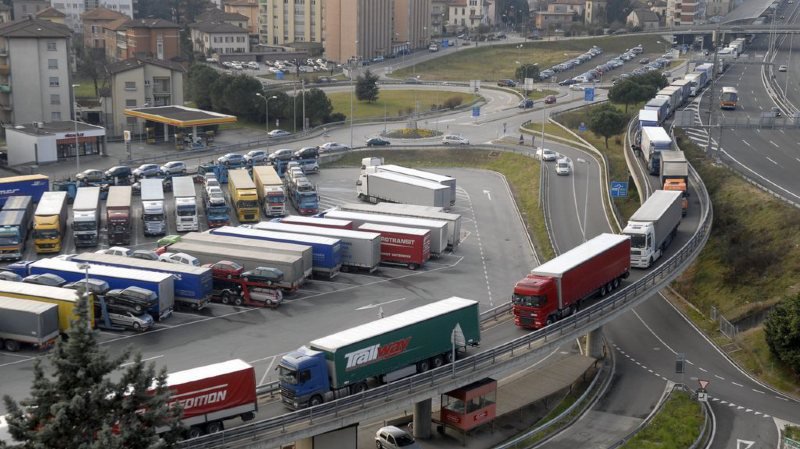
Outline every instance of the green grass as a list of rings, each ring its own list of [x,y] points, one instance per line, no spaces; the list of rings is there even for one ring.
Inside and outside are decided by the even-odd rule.
[[[75,93],[76,97],[81,98],[96,98],[97,96],[95,92],[93,80],[89,79],[79,79],[72,80],[74,84],[79,84],[79,86],[75,88]],[[103,87],[100,84],[99,87]]]
[[[627,449],[651,449],[674,448],[688,448],[699,437],[704,421],[704,417],[700,403],[691,399],[687,393],[677,391],[672,393],[663,407],[655,416],[649,424],[620,448]]]
[[[540,164],[536,159],[513,153],[476,150],[453,149],[441,150],[427,150],[393,150],[381,151],[380,155],[389,163],[418,168],[435,167],[463,167],[490,170],[503,174],[509,182],[515,201],[521,213],[528,232],[536,248],[537,253],[545,260],[551,259],[554,255],[545,227],[544,218],[538,206]],[[331,164],[332,167],[351,167],[360,166],[361,159],[366,155],[362,152],[348,154]]]
[[[396,70],[392,76],[400,80],[415,74],[426,80],[442,80],[465,81],[476,79],[487,81],[495,81],[499,79],[515,78],[516,62],[527,63],[538,63],[540,67],[549,67],[576,56],[586,51],[594,44],[604,49],[605,54],[620,53],[640,43],[644,46],[647,53],[663,53],[664,41],[659,36],[651,35],[629,37],[611,36],[555,41],[539,41],[520,44],[496,45],[488,46],[481,43],[476,47],[456,52],[428,61],[419,63],[412,67]]]
[[[434,105],[441,105],[449,98],[455,97],[460,98],[463,104],[468,104],[476,100],[477,96],[468,93],[460,92],[428,90],[394,90],[382,89],[379,93],[378,101],[372,103],[364,102],[353,99],[353,112],[355,119],[373,118],[394,117],[410,114],[414,111],[417,101],[420,113],[430,111]],[[351,96],[350,92],[337,92],[327,94],[333,106],[333,112],[339,112],[349,117]]]
[[[800,441],[800,427],[792,426],[787,426],[785,430],[785,436],[792,439],[796,441]]]
[[[559,91],[538,88],[533,90],[528,93],[528,98],[536,100],[542,99],[549,95],[556,95]]]
[[[546,140],[552,136],[569,141],[575,141],[574,137],[558,125],[549,122],[544,125],[545,138]],[[541,122],[532,122],[522,127],[524,129],[532,133],[539,139],[541,134],[542,128]]]

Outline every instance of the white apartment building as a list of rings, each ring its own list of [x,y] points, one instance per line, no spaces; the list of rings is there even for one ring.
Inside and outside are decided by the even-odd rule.
[[[73,105],[69,62],[69,42],[72,32],[64,25],[29,17],[16,21],[0,24],[0,123],[11,125],[26,123],[69,120],[72,116]]]
[[[65,20],[65,24],[71,28],[74,33],[82,33],[83,29],[82,26],[81,15],[85,12],[99,6],[119,12],[133,18],[134,10],[134,0],[51,0],[51,6],[66,15]]]
[[[259,0],[259,16],[260,20],[259,39],[261,43],[269,45],[282,45],[295,42],[322,42],[322,28],[323,0]],[[355,23],[355,18],[351,18],[352,23]]]
[[[245,53],[249,53],[249,33],[246,27],[242,28],[225,22],[203,22],[190,25],[193,50],[208,56],[215,54],[221,55],[224,54]]]

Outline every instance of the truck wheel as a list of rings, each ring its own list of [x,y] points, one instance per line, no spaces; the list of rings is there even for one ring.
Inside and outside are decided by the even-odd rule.
[[[550,317],[549,315],[546,321],[546,326],[548,326],[552,324],[556,321],[555,317],[551,315]]]
[[[198,426],[192,426],[188,429],[187,434],[187,438],[190,439],[197,438],[203,435],[203,430]]]
[[[411,263],[413,264],[408,264],[408,269],[412,270],[416,270],[418,266],[417,264]]]
[[[223,430],[223,427],[221,422],[217,421],[211,421],[213,422],[209,422],[206,426],[206,433],[209,434],[217,433]]]
[[[320,395],[315,395],[310,398],[309,402],[309,406],[313,407],[319,405],[323,403],[323,399]]]
[[[444,356],[444,359],[447,364],[452,363],[453,363],[454,360],[452,351],[448,351]]]
[[[599,293],[600,297],[605,297],[607,293],[606,286],[605,284],[601,286],[600,289]]]
[[[11,352],[15,352],[19,351],[20,347],[19,343],[17,341],[8,339],[4,341],[4,347],[7,351]]]
[[[620,283],[620,282],[619,278],[615,278],[612,282],[613,288],[615,289],[619,287]]]
[[[431,359],[432,361],[431,363],[434,369],[444,366],[445,363],[443,358],[441,357],[443,356],[436,356]]]
[[[428,360],[424,360],[417,363],[417,371],[418,373],[422,373],[427,372],[430,368],[430,364]]]
[[[361,393],[367,391],[368,387],[366,383],[362,382],[357,383],[351,386],[351,394],[356,394]]]
[[[234,299],[234,305],[239,306],[241,306],[243,303],[243,298],[240,296],[236,296]]]
[[[226,305],[231,303],[231,293],[227,291],[226,291],[222,294],[221,298],[221,302]]]

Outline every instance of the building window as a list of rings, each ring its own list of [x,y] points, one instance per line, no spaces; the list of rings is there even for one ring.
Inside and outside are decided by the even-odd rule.
[[[48,41],[47,44],[47,50],[50,51],[56,51],[57,49],[57,45],[55,41]]]
[[[50,104],[53,105],[60,105],[60,95],[58,94],[51,94],[50,97]]]
[[[53,111],[52,113],[51,111],[51,121],[61,121],[61,112],[57,111]]]
[[[136,107],[137,105],[137,100],[135,99],[126,99],[125,102],[125,106],[128,107]]]
[[[58,69],[58,60],[56,59],[48,59],[48,69]]]
[[[60,83],[59,82],[59,78],[57,77],[49,77],[49,83],[50,87],[59,87]]]
[[[128,91],[132,91],[136,90],[136,82],[134,81],[126,81],[125,84],[125,90]]]

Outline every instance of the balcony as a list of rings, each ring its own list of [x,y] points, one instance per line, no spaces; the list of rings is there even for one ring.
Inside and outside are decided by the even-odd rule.
[[[0,75],[4,75],[5,76],[9,75],[10,71],[10,66],[7,64],[0,64]]]
[[[11,93],[11,85],[9,84],[0,84],[0,93]]]

